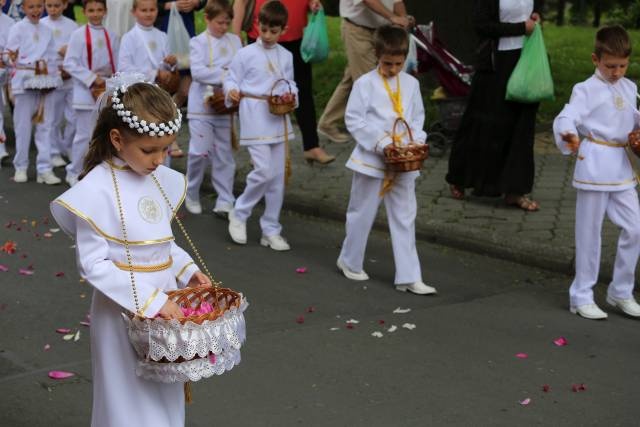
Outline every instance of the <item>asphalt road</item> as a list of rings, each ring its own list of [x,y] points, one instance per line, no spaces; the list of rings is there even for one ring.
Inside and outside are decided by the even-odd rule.
[[[568,313],[566,289],[571,277],[419,242],[425,282],[438,286],[439,296],[423,297],[394,292],[391,250],[387,232],[372,233],[365,267],[372,279],[363,283],[350,282],[339,274],[334,266],[343,234],[343,224],[283,213],[282,221],[293,250],[282,254],[258,246],[257,214],[249,222],[249,245],[242,247],[232,244],[226,233],[226,222],[209,215],[187,216],[184,222],[196,240],[214,275],[228,286],[243,291],[251,304],[246,313],[248,335],[241,364],[230,373],[193,384],[194,403],[187,408],[187,426],[504,426],[553,425],[632,426],[639,425],[640,323],[612,311],[608,321],[596,322],[578,318]],[[82,325],[91,299],[91,288],[77,277],[72,243],[48,220],[48,202],[67,187],[11,183],[12,167],[0,169],[0,245],[11,239],[18,245],[16,254],[0,253],[0,264],[9,270],[0,274],[0,426],[88,426],[91,405],[89,328]],[[47,378],[50,370],[74,371],[76,377],[58,381]],[[80,332],[80,339],[66,341],[55,329],[65,327]],[[564,336],[569,344],[557,347],[552,340]],[[403,315],[392,313],[398,307],[412,309]],[[598,286],[598,300],[603,302],[604,286]],[[352,329],[345,326],[351,318],[358,321]],[[21,268],[31,269],[32,275],[19,274]],[[584,390],[573,391],[571,386],[584,384]],[[376,330],[384,334],[380,339],[371,335]],[[306,267],[307,273],[295,273],[298,267]],[[403,328],[403,324],[414,324],[416,329]],[[210,198],[204,208],[213,207]]]

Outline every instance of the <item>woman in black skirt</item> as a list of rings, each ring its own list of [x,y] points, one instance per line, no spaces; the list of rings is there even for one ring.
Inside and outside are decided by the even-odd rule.
[[[507,82],[520,56],[524,35],[532,32],[535,24],[540,18],[533,0],[476,0],[474,12],[475,29],[481,39],[477,48],[476,71],[472,83],[468,105],[452,147],[446,179],[449,184],[452,197],[463,200],[465,188],[473,188],[473,195],[496,197],[504,195],[506,203],[528,211],[537,211],[539,204],[525,196],[532,191],[534,175],[534,161],[533,150],[536,114],[539,105],[514,102],[505,100]]]

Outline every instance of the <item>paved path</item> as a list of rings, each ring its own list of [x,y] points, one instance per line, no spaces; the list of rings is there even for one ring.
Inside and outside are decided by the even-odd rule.
[[[502,199],[470,197],[463,201],[451,199],[444,177],[446,173],[448,154],[440,158],[429,158],[417,183],[418,215],[416,227],[419,238],[447,245],[571,274],[573,270],[574,244],[575,190],[571,184],[574,163],[573,158],[561,155],[557,149],[549,132],[537,133],[535,148],[536,175],[533,197],[541,203],[541,211],[529,213],[505,205]],[[293,174],[286,192],[285,207],[302,213],[344,221],[350,191],[351,173],[344,165],[353,147],[353,143],[341,144],[326,143],[325,149],[338,157],[332,165],[310,167],[303,160],[299,141],[293,141],[292,146]],[[602,280],[610,278],[619,230],[607,220],[603,229]],[[251,167],[247,151],[241,148],[237,156],[238,170],[235,186],[239,192],[244,185],[244,179]],[[210,188],[204,188],[205,207],[211,207],[213,202]],[[376,224],[386,229],[385,212],[381,206]],[[176,162],[176,168],[184,167],[182,162]]]

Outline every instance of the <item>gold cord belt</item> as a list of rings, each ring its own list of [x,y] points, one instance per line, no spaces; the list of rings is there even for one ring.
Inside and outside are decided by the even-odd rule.
[[[122,263],[113,261],[114,265],[120,269],[125,271],[144,272],[156,272],[165,270],[171,267],[173,263],[172,256],[167,261],[163,263],[152,265],[131,265],[130,267],[128,263]]]
[[[267,101],[269,100],[269,96],[267,95],[254,95],[245,93],[241,93],[241,98],[249,98],[254,99]]]
[[[600,145],[617,148],[622,148],[627,147],[628,143],[615,142],[611,142],[597,139],[592,137],[593,136],[589,136],[585,137],[591,142]]]

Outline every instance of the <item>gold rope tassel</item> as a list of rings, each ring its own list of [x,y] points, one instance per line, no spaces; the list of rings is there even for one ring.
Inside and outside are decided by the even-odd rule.
[[[45,97],[42,93],[39,94],[39,98],[38,107],[36,112],[32,117],[32,123],[34,124],[38,124],[43,123],[44,119],[44,115]]]
[[[380,197],[384,197],[386,193],[388,193],[392,188],[395,181],[396,176],[396,172],[385,171],[385,174],[382,186],[380,191],[379,194]]]
[[[190,404],[193,402],[192,398],[191,383],[189,382],[185,382],[184,385],[184,389],[185,403]]]
[[[231,126],[230,133],[232,150],[234,151],[238,151],[239,147],[239,141],[237,133],[235,126],[234,119],[235,114],[231,112],[230,117],[230,128]]]
[[[291,164],[290,154],[288,140],[288,130],[287,117],[286,113],[283,117],[284,122],[285,156],[285,186],[287,186],[289,182],[289,179],[292,173]]]

